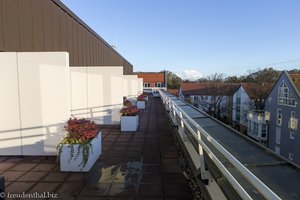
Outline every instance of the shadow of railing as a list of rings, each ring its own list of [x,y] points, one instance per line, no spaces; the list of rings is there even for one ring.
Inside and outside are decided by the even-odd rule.
[[[120,110],[123,106],[123,104],[110,104],[112,105],[98,106],[88,107],[84,108],[72,109],[71,112],[73,116],[78,117],[82,117],[90,119],[94,121],[98,124],[119,124],[120,122]]]
[[[30,127],[22,128],[18,129],[2,130],[0,132],[0,155],[35,155],[40,156],[57,155],[56,148],[59,143],[65,134],[66,132],[63,127],[65,123],[61,122],[63,123],[58,123],[46,125]]]

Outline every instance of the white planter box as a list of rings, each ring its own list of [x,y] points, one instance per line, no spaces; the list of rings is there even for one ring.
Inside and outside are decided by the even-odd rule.
[[[129,101],[133,104],[131,105],[136,106],[137,102],[137,101],[133,99],[129,99]]]
[[[136,131],[138,126],[139,120],[139,116],[137,115],[135,116],[121,116],[121,131]]]
[[[64,145],[63,144],[62,150],[60,156],[60,169],[61,171],[84,172],[88,172],[102,153],[102,145],[101,132],[99,132],[98,136],[91,141],[93,149],[94,150],[90,150],[88,161],[85,167],[79,166],[82,161],[82,154],[80,153],[77,159],[73,159],[77,154],[79,145],[74,145],[74,157],[70,160],[71,153],[71,149],[68,144]]]
[[[145,109],[145,101],[137,101],[137,108],[140,109]]]

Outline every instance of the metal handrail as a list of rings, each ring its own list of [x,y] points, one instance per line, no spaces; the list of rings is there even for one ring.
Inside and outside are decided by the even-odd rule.
[[[159,91],[164,103],[168,102],[169,111],[174,115],[179,116],[181,124],[180,123],[181,127],[186,126],[196,139],[199,145],[199,149],[203,148],[204,150],[231,184],[233,187],[243,199],[252,199],[251,197],[239,183],[226,168],[222,163],[213,153],[201,139],[202,136],[206,138],[208,142],[210,142],[225,158],[229,160],[229,161],[245,178],[251,182],[256,189],[267,199],[277,200],[281,199],[267,186],[258,178],[241,163],[220,144],[213,138],[202,128],[186,113],[169,98],[162,90]],[[188,121],[196,128],[196,132],[190,125]],[[186,117],[186,119],[183,118]],[[203,173],[203,171],[200,172]]]

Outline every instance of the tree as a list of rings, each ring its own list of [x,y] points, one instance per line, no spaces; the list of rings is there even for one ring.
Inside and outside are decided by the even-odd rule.
[[[170,89],[179,89],[182,82],[182,79],[174,73],[170,72],[169,70],[167,73],[167,87]]]
[[[227,111],[228,113],[228,109],[227,105],[223,105],[224,103],[225,93],[226,93],[228,89],[228,85],[224,84],[224,74],[219,73],[215,73],[205,78],[202,78],[197,81],[198,82],[203,85],[202,90],[198,92],[201,93],[197,99],[197,103],[200,108],[208,114],[220,119]]]
[[[254,105],[253,105],[255,110],[260,110],[264,109],[265,103],[265,99],[271,90],[274,84],[278,78],[280,74],[280,71],[275,70],[272,68],[266,68],[264,69],[258,69],[255,71],[249,71],[249,75],[245,78],[244,82],[248,82],[250,86],[249,88],[251,93]]]
[[[229,83],[240,83],[241,81],[239,77],[235,76],[230,76],[226,78],[225,78],[224,82]]]

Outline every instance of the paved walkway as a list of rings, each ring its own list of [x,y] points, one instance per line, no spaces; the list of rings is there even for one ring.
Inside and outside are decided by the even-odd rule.
[[[98,160],[89,173],[64,173],[59,171],[59,166],[55,161],[56,157],[0,157],[0,176],[4,176],[6,181],[6,192],[15,193],[36,193],[51,192],[57,194],[59,199],[107,199],[111,200],[124,199],[153,199],[157,200],[186,199],[192,199],[191,192],[186,180],[182,173],[179,163],[175,147],[171,130],[162,104],[160,98],[152,98],[148,103],[145,111],[142,112],[138,131],[133,133],[122,133],[117,129],[102,129],[103,137],[103,153]]]

